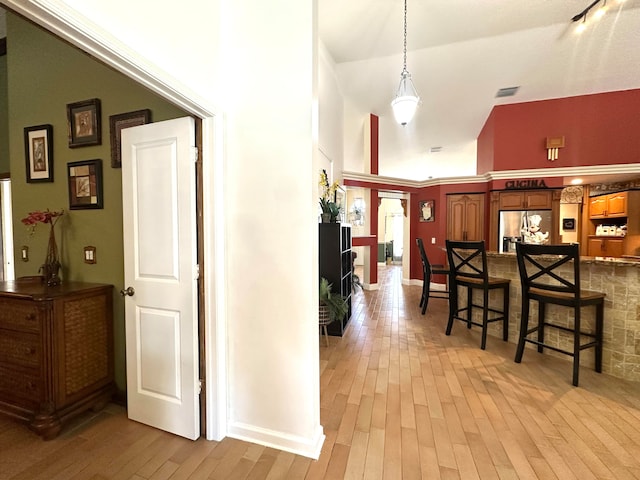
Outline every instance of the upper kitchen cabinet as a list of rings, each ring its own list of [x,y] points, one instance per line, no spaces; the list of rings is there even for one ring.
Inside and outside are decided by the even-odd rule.
[[[547,210],[552,208],[552,190],[517,190],[515,191],[506,191],[500,192],[499,199],[499,210]]]
[[[628,200],[629,192],[625,191],[621,192],[591,197],[589,206],[590,218],[594,219],[603,218],[628,217]]]

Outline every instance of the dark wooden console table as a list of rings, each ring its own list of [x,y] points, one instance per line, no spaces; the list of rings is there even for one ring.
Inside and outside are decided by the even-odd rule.
[[[113,287],[110,285],[70,282],[49,288],[39,281],[19,281],[0,282],[0,412],[26,422],[34,431],[45,439],[51,439],[57,436],[66,421],[87,410],[101,408],[110,400],[114,392],[113,329]]]

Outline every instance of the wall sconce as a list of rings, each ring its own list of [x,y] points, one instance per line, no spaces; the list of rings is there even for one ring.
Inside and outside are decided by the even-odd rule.
[[[548,152],[547,159],[550,161],[554,161],[558,159],[559,148],[563,148],[565,145],[565,139],[564,135],[559,137],[546,137],[546,147]]]

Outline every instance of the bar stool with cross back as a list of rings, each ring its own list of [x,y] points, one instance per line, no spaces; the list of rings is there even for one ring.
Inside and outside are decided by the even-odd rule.
[[[595,351],[595,371],[601,373],[602,365],[603,315],[605,293],[581,290],[580,279],[579,244],[553,245],[541,245],[516,243],[516,252],[522,287],[522,310],[519,340],[515,358],[515,363],[521,363],[526,341],[538,346],[538,352],[542,353],[544,347],[573,357],[573,385],[578,387],[580,356],[582,350],[593,347]],[[550,322],[545,316],[547,303],[573,308],[573,327]],[[552,327],[571,334],[573,346],[572,352],[556,346],[545,343],[545,327]],[[595,323],[593,331],[586,331],[582,323],[581,310],[585,306],[595,306]],[[538,301],[538,322],[536,326],[529,328],[530,310],[530,300]],[[584,336],[593,339],[585,343],[581,343]],[[533,332],[537,332],[537,340],[529,337]]]
[[[485,350],[487,337],[488,323],[503,321],[503,340],[508,341],[509,305],[509,293],[510,279],[491,277],[488,274],[487,259],[484,241],[457,241],[445,240],[450,271],[450,310],[446,332],[449,336],[455,319],[464,321],[469,329],[473,325],[482,326],[481,349]],[[502,290],[502,309],[489,307],[489,293],[494,290]],[[459,287],[467,287],[467,301],[466,306],[462,306],[459,298]],[[482,303],[473,303],[473,290],[480,290],[482,294]],[[480,308],[482,312],[482,318],[481,322],[473,320],[473,308]],[[466,311],[466,318],[460,315]]]

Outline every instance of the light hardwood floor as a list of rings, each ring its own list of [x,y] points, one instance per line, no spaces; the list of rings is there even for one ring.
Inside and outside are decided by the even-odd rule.
[[[382,267],[379,291],[356,294],[352,322],[344,338],[331,337],[329,348],[319,339],[321,362],[321,419],[327,438],[318,461],[232,439],[220,442],[188,441],[127,420],[123,408],[112,404],[98,414],[88,414],[52,441],[43,442],[22,425],[0,416],[0,480],[157,479],[439,479],[640,479],[640,385],[626,382],[582,368],[579,389],[571,386],[571,362],[527,349],[522,364],[513,363],[515,346],[489,336],[486,352],[479,349],[479,329],[468,331],[462,323],[455,324],[451,337],[444,336],[447,308],[446,300],[431,299],[427,315],[421,316],[418,307],[421,288],[402,286],[400,267]]]

